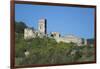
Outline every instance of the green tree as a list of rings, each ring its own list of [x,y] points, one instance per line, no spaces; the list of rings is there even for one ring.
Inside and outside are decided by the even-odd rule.
[[[15,32],[18,33],[23,33],[24,32],[24,28],[27,28],[26,24],[23,22],[19,22],[15,21]]]

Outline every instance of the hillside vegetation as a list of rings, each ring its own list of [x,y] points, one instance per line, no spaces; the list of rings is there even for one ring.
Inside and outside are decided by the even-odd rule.
[[[16,53],[16,65],[34,64],[59,64],[66,63],[77,62],[92,61],[94,60],[94,47],[88,46],[76,46],[76,44],[72,43],[64,43],[62,42],[58,43],[52,38],[45,37],[43,38],[36,37],[38,38],[28,40],[24,40],[23,37],[20,37],[24,35],[22,34],[18,34],[20,35],[16,34],[19,35],[16,38],[16,43],[15,47],[16,51],[15,49]],[[27,56],[24,55],[25,51],[28,51],[29,53],[29,55]]]
[[[41,38],[37,37],[33,39],[28,40],[24,40],[23,35],[23,29],[27,26],[23,25],[25,26],[20,28],[23,28],[20,30],[16,30],[15,48],[15,64],[18,65],[36,64],[63,64],[75,62],[93,61],[94,61],[94,47],[92,46],[76,46],[76,44],[72,43],[62,43],[64,42],[57,43],[55,40],[55,39],[47,37]],[[29,52],[28,56],[25,55],[26,50],[27,51]],[[20,27],[16,27],[16,29],[18,28]],[[17,26],[19,26],[18,24]]]

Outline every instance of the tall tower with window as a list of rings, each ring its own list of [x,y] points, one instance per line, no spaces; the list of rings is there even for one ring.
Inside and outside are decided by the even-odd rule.
[[[47,28],[46,21],[47,23],[46,19],[42,18],[40,20],[39,18],[38,29],[39,33],[43,35],[46,35],[47,33]]]

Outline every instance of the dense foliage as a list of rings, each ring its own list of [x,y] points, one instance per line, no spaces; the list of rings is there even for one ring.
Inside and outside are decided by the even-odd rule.
[[[19,22],[15,21],[15,32],[18,33],[23,33],[24,32],[24,28],[26,28],[27,27],[25,23],[23,22]]]
[[[94,39],[92,37],[91,39],[87,39],[88,44],[93,44],[94,43]]]
[[[76,44],[72,43],[62,43],[64,42],[57,43],[55,40],[55,39],[47,37],[41,38],[37,37],[33,39],[28,40],[24,40],[23,38],[23,34],[16,33],[16,43],[15,45],[16,49],[15,47],[16,51],[15,49],[16,53],[16,60],[15,64],[18,65],[34,64],[62,64],[74,62],[80,62],[89,61],[93,61],[94,59],[94,47],[92,46],[76,46]],[[29,55],[27,56],[25,56],[25,52],[28,51],[29,53]]]

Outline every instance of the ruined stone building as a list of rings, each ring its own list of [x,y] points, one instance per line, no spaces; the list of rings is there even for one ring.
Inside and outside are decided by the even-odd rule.
[[[47,33],[47,23],[46,19],[43,18],[39,20],[38,23],[38,36],[45,36]]]
[[[30,28],[25,28],[24,31],[24,39],[29,39],[37,37],[36,36],[36,31],[34,29]]]
[[[82,39],[74,35],[71,35],[61,36],[60,33],[56,32],[52,32],[51,35],[58,43],[60,42],[71,43],[71,42],[75,43],[79,46],[84,45],[82,44],[86,45],[86,43],[87,45],[86,40],[82,40]]]
[[[39,18],[38,25],[38,30],[35,30],[31,28],[25,28],[24,31],[24,39],[31,39],[37,37],[37,36],[41,38],[44,36],[47,36],[47,23],[46,19],[42,18],[40,20]],[[82,38],[77,37],[73,35],[60,36],[62,35],[58,32],[52,32],[48,35],[50,35],[50,37],[55,39],[58,43],[61,42],[70,43],[71,42],[75,43],[79,46],[84,45],[82,44],[86,45],[87,43],[87,41],[86,40],[82,40]],[[83,44],[83,42],[84,42],[84,43]]]
[[[43,19],[43,18],[39,20],[38,23],[38,30],[37,30],[30,28],[25,28],[24,31],[24,39],[28,39],[35,38],[37,36],[43,38],[41,37],[46,36],[47,32],[46,27],[46,19]]]

